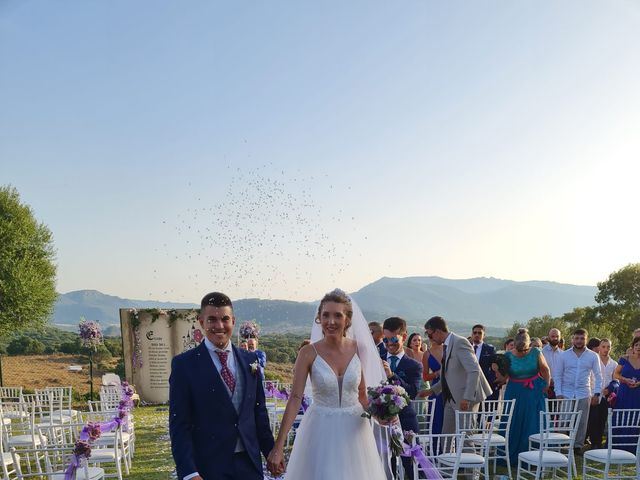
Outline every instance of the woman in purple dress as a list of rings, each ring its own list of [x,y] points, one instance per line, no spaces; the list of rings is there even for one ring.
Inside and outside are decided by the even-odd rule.
[[[621,357],[612,377],[620,382],[614,409],[640,409],[640,336],[633,338],[631,346],[631,351],[628,357]],[[628,444],[633,443],[640,433],[640,429],[636,428],[630,428],[625,431],[617,432],[623,435],[628,433],[628,437],[618,437],[620,443]],[[619,445],[616,448],[624,449],[635,453],[635,447]]]

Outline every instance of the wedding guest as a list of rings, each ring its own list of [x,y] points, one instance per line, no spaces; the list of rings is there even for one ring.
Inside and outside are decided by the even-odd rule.
[[[424,353],[422,350],[423,344],[422,337],[417,333],[412,333],[408,338],[407,343],[407,347],[404,352],[411,358],[421,363]]]
[[[555,398],[555,393],[554,376],[555,376],[557,360],[561,353],[560,342],[562,338],[560,330],[556,328],[551,328],[548,334],[548,344],[542,348],[542,352],[549,367],[551,374],[551,379],[549,388],[548,397],[551,399]]]
[[[632,338],[635,339],[636,337],[640,337],[640,328],[636,328],[633,332]],[[628,357],[632,352],[632,347],[629,347],[626,351],[625,355]]]
[[[549,369],[544,357],[539,348],[531,348],[529,335],[527,328],[520,328],[514,339],[514,350],[504,353],[509,361],[508,382],[505,388],[504,400],[515,399],[509,437],[509,447],[510,463],[515,466],[518,461],[518,454],[529,450],[528,441],[530,435],[539,433],[539,412],[544,410],[545,406],[544,398],[547,392],[550,378]],[[497,365],[493,363],[493,369],[497,371]]]
[[[373,339],[378,349],[381,358],[385,358],[387,351],[385,345],[383,341],[383,332],[382,325],[378,322],[370,322],[368,325]]]
[[[242,340],[240,343],[239,347],[243,350],[244,350],[248,351],[248,344],[246,340]]]
[[[531,337],[530,346],[530,348],[537,348],[541,349],[543,345],[541,339],[538,337]]]
[[[495,372],[492,370],[491,365],[496,353],[496,348],[492,345],[484,342],[485,334],[485,327],[481,324],[477,324],[472,327],[472,341],[471,343],[480,366],[485,377],[491,386],[493,391],[487,400],[496,400],[499,395],[500,386],[496,382]]]
[[[444,404],[443,433],[447,434],[455,433],[455,410],[472,411],[477,411],[481,402],[492,393],[491,387],[482,373],[481,369],[470,343],[464,338],[449,331],[446,321],[441,316],[436,316],[429,319],[425,324],[425,333],[432,342],[443,345],[443,363],[441,371],[441,380],[429,390],[421,392],[421,396],[428,396],[434,393],[443,393]]]
[[[618,382],[612,378],[618,363],[610,357],[611,343],[609,339],[604,338],[600,341],[598,351],[601,371],[603,379],[602,383],[603,387],[600,398],[600,402],[596,405],[590,408],[587,430],[587,436],[593,448],[598,449],[602,448],[603,443],[603,439],[608,412],[608,401],[610,394],[617,390]]]
[[[267,357],[265,352],[258,349],[258,339],[254,337],[247,339],[248,351],[255,353],[258,358],[258,362],[263,375],[264,377],[264,374],[267,362]]]
[[[590,406],[599,404],[602,390],[602,376],[599,357],[596,353],[586,348],[588,333],[585,329],[580,328],[575,330],[572,336],[572,348],[565,351],[558,357],[557,368],[554,379],[555,383],[555,392],[558,398],[573,398],[578,400],[578,411],[582,412],[576,434],[574,447],[577,451],[583,449],[585,440]],[[591,385],[591,373],[596,382]]]
[[[548,336],[543,336],[541,339],[541,341],[544,349],[544,346],[548,345],[549,341]]]
[[[514,340],[513,338],[509,338],[504,342],[504,346],[503,347],[505,352],[508,352],[513,351],[514,347]]]
[[[415,399],[421,386],[422,376],[422,364],[409,356],[404,348],[404,342],[407,336],[407,325],[404,319],[397,317],[390,317],[383,322],[383,340],[387,349],[387,355],[383,362],[383,366],[389,382],[401,385],[407,392],[411,400]],[[417,416],[413,406],[409,404],[400,411],[399,420],[403,431],[419,432]],[[403,465],[408,476],[413,479],[412,458],[403,458]]]
[[[613,375],[620,383],[618,390],[617,397],[614,409],[640,409],[640,336],[635,336],[631,344],[631,353],[626,357],[621,357]],[[628,437],[622,437],[619,442],[626,443],[633,443],[640,433],[639,429],[635,428],[629,428],[627,432]],[[613,448],[621,448],[635,453],[635,448],[620,445],[616,447]]]
[[[591,337],[593,338],[590,338],[587,344],[587,348],[592,351],[593,351],[598,354],[599,352],[600,345],[601,341],[600,339],[596,337]]]
[[[443,345],[432,342],[423,356],[422,362],[423,368],[423,380],[430,383],[431,388],[440,381],[440,374],[442,362],[443,349]],[[429,398],[435,398],[435,403],[432,421],[432,434],[438,434],[442,433],[442,428],[444,408],[442,393],[434,394]]]

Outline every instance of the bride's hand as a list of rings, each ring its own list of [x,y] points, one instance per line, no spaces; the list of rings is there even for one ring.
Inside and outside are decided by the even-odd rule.
[[[278,475],[284,472],[285,468],[283,450],[280,448],[274,446],[269,455],[267,459],[267,467],[270,472]]]

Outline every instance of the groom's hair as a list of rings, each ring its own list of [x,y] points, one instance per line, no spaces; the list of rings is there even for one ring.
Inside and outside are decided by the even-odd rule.
[[[403,335],[407,332],[407,325],[405,320],[399,317],[390,317],[385,320],[383,324],[383,329]]]
[[[223,293],[217,292],[211,292],[206,295],[202,298],[201,305],[201,312],[207,306],[219,307],[223,307],[227,306],[233,308],[232,303],[229,297]]]

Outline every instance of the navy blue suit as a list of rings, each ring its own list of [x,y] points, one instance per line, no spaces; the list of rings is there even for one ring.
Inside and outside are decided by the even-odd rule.
[[[253,373],[250,364],[258,360],[255,354],[233,347],[236,360],[236,375],[242,375],[244,383],[244,395],[239,413],[235,409],[224,383],[213,362],[204,343],[173,358],[170,380],[170,409],[169,422],[172,452],[176,464],[178,480],[197,471],[204,480],[263,478],[260,451],[266,458],[274,444],[267,413],[260,369]],[[245,471],[239,473],[238,455],[234,453],[239,435],[246,450],[242,465]]]
[[[387,350],[385,345],[384,342],[381,341],[377,346],[379,353],[382,359],[386,359]]]
[[[423,368],[421,363],[409,357],[405,354],[398,363],[392,376],[388,379],[390,383],[398,383],[406,390],[410,398],[414,400],[422,384],[422,372]],[[419,429],[417,417],[415,410],[410,403],[408,406],[402,409],[399,415],[401,426],[403,431],[412,431],[419,434]],[[411,457],[402,459],[406,474],[413,479],[412,462]],[[386,354],[383,358],[388,361]]]
[[[490,384],[493,392],[486,400],[494,400],[498,399],[500,387],[496,385],[496,379],[495,372],[492,370],[491,365],[495,361],[496,355],[496,350],[494,346],[483,342],[479,360],[479,364],[485,377]]]

